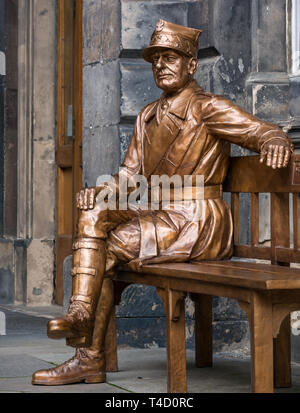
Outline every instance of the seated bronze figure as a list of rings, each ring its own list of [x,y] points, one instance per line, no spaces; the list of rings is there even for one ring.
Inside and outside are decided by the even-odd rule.
[[[129,263],[134,270],[144,263],[181,262],[192,260],[212,260],[230,258],[232,254],[232,219],[230,209],[222,197],[222,187],[229,164],[230,144],[234,143],[261,154],[261,161],[273,168],[287,167],[293,147],[288,137],[277,125],[264,122],[247,113],[223,97],[204,92],[193,78],[197,68],[198,41],[201,31],[160,20],[157,24],[149,46],[143,52],[143,58],[151,64],[156,85],[164,91],[160,99],[146,106],[138,115],[129,148],[122,166],[123,178],[127,179],[137,174],[143,175],[149,182],[152,175],[204,176],[204,198],[198,201],[191,190],[189,199],[182,204],[175,198],[171,200],[169,208],[154,210],[119,210],[103,209],[96,199],[103,186],[84,189],[77,196],[77,205],[81,212],[78,223],[76,240],[73,246],[73,289],[69,308],[65,317],[49,321],[48,336],[55,339],[66,338],[69,345],[76,347],[76,354],[72,359],[55,368],[34,372],[32,384],[57,385],[84,381],[88,383],[104,382],[106,378],[105,369],[104,342],[108,322],[113,304],[111,272],[119,263]],[[200,201],[200,215],[198,220],[189,220],[188,216],[195,206]],[[120,175],[116,174],[115,178],[117,195]]]

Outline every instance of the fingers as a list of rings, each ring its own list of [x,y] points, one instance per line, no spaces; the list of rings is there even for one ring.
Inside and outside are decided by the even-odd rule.
[[[264,161],[268,151],[267,150],[263,150],[261,153],[260,158],[260,162],[262,163]]]
[[[282,168],[283,167],[284,153],[285,147],[281,145],[280,147],[279,145],[278,157],[278,161],[277,166],[278,168]]]
[[[78,202],[77,207],[80,209],[84,209],[84,190],[81,190],[78,194]]]
[[[94,208],[95,198],[95,190],[96,189],[92,188],[89,193],[88,203],[89,201],[88,207],[89,209],[93,209]]]
[[[275,169],[276,169],[277,165],[278,155],[279,149],[278,145],[274,145],[275,147],[273,149],[272,164],[272,168]]]
[[[279,168],[285,168],[288,164],[290,157],[291,153],[289,147],[283,145],[279,145],[271,144],[266,149],[261,152],[260,161],[261,162],[265,161],[265,157],[267,157],[266,164],[274,169]]]
[[[269,145],[267,154],[267,166],[269,166],[269,168],[272,164],[272,157],[273,149],[273,145]]]
[[[78,209],[84,210],[93,209],[95,204],[95,189],[93,188],[87,188],[82,190],[76,194],[76,205]]]
[[[290,159],[291,153],[289,148],[287,147],[285,147],[285,151],[283,163],[283,167],[287,167],[288,163]]]

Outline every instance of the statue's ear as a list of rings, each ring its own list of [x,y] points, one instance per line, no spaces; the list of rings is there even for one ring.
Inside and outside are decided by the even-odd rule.
[[[191,58],[189,62],[189,71],[190,75],[194,75],[197,69],[198,65],[198,60],[194,58]]]

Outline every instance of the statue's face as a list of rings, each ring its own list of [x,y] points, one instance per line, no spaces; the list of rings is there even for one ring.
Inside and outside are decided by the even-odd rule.
[[[173,93],[183,88],[192,77],[197,67],[197,62],[196,60],[182,55],[171,49],[158,48],[153,54],[152,67],[154,79],[157,86],[161,89],[168,93]]]

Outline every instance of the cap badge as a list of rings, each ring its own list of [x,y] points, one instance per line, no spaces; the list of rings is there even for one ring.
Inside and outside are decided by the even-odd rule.
[[[155,30],[156,32],[160,32],[162,31],[164,27],[164,23],[163,20],[159,20],[156,25],[156,29]]]

